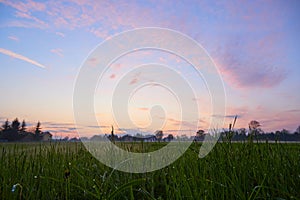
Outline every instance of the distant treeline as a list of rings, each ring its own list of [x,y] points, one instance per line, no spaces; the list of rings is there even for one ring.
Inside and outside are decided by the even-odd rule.
[[[267,133],[260,129],[260,123],[254,120],[249,123],[249,128],[248,130],[244,128],[238,129],[234,129],[235,122],[237,117],[234,120],[233,125],[229,123],[229,128],[215,134],[221,136],[217,139],[220,141],[247,141],[245,140],[254,141],[281,141],[300,142],[300,126],[292,133],[285,129],[278,131]],[[134,135],[125,134],[127,135],[118,135],[114,133],[114,129],[112,125],[112,129],[110,134],[102,135],[95,135],[90,138],[85,137],[77,138],[76,137],[72,138],[65,137],[64,139],[55,139],[54,141],[58,140],[61,141],[74,141],[72,142],[81,141],[100,141],[106,138],[113,142],[120,141],[133,141],[156,142],[156,141],[169,142],[173,140],[194,141],[203,141],[206,135],[211,135],[211,133],[207,133],[203,130],[198,130],[194,135],[190,136],[184,135],[173,136],[173,134],[168,134],[164,136],[163,130],[157,130],[154,134],[144,135],[137,133]],[[10,123],[7,119],[0,129],[0,142],[7,141],[9,142],[14,141],[28,142],[33,141],[48,141],[52,140],[52,134],[49,132],[41,132],[41,123],[37,121],[37,125],[29,130],[27,130],[27,126],[24,119],[21,124],[17,118]]]
[[[5,122],[2,126],[0,130],[0,141],[3,142],[15,142],[20,141],[20,142],[41,141],[50,141],[52,138],[52,134],[49,132],[42,132],[41,129],[41,124],[39,121],[37,124],[32,130],[27,130],[27,126],[25,120],[23,120],[21,124],[18,119],[19,118],[17,118],[10,123],[7,119]]]
[[[238,131],[234,131],[231,133],[226,131],[221,133],[221,138],[220,136],[219,141],[244,141],[248,140],[261,141],[281,141],[300,142],[300,136],[299,132],[289,133],[287,130],[283,129],[282,131],[278,131],[269,133],[265,133],[249,134],[248,135],[239,133]],[[202,138],[199,138],[199,140],[203,140],[203,136]]]
[[[188,136],[184,134],[176,136],[176,137],[171,134],[169,134],[164,137],[164,132],[160,130],[153,133],[155,134],[143,135],[138,133],[135,135],[115,135],[112,130],[111,134],[101,135],[95,135],[90,138],[85,137],[79,138],[70,138],[72,139],[65,138],[64,141],[102,141],[106,138],[113,142],[123,141],[128,142],[136,142],[140,141],[149,142],[157,142],[155,141],[169,142],[173,140],[190,141],[203,141],[206,136],[210,135],[203,130],[199,130],[192,136]],[[251,129],[247,130],[243,128],[236,130],[224,130],[217,134],[220,136],[218,140],[223,142],[240,141],[283,141],[296,142],[300,142],[300,132],[299,134],[300,126],[294,133],[290,133],[290,132],[284,129],[283,130],[269,133],[265,133],[260,129]]]

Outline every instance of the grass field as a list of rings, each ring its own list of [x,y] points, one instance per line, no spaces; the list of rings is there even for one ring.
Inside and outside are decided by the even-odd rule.
[[[198,158],[200,144],[192,144],[183,156],[170,166],[154,172],[142,174],[133,174],[117,171],[105,166],[92,157],[81,143],[55,143],[14,143],[0,143],[0,199],[300,199],[300,144],[286,144],[280,143],[276,144],[236,143],[232,144],[226,143],[218,143],[208,156],[202,159]],[[149,151],[159,148],[166,144],[160,143],[145,143],[143,148]],[[125,144],[131,146],[138,152],[141,145],[140,143]]]

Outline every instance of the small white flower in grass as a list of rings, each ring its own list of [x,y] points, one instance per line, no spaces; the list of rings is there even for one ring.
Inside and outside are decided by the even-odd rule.
[[[15,192],[17,185],[18,184],[13,185],[11,192],[12,191],[13,192]]]
[[[18,185],[21,189],[22,192],[22,185],[18,183],[16,185],[15,183],[12,187],[11,191],[14,192],[15,192],[17,187]]]
[[[71,163],[69,161],[69,166],[71,166]]]
[[[34,176],[34,179],[37,179],[38,177],[39,176]]]
[[[93,179],[93,182],[95,182],[95,179]]]

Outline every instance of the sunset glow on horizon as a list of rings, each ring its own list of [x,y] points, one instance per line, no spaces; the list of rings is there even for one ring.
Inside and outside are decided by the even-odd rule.
[[[88,57],[94,49],[108,38],[125,31],[147,27],[158,27],[177,31],[193,39],[205,49],[217,68],[223,81],[226,95],[226,113],[223,117],[225,126],[217,128],[227,128],[237,114],[238,118],[235,128],[248,128],[248,123],[252,120],[258,120],[265,132],[287,129],[293,133],[300,124],[300,96],[299,92],[300,82],[300,41],[299,37],[300,27],[300,1],[251,1],[242,3],[233,1],[159,1],[99,1],[85,0],[55,1],[20,1],[0,0],[0,50],[1,70],[0,77],[1,83],[0,124],[4,123],[7,118],[11,121],[17,117],[21,120],[25,119],[29,126],[34,126],[37,121],[41,121],[43,130],[52,132],[55,137],[78,137],[76,129],[85,131],[87,137],[98,134],[100,129],[109,135],[112,125],[116,127],[116,134],[133,133],[138,130],[149,134],[160,128],[166,133],[176,134],[176,130],[181,126],[187,135],[197,133],[191,127],[196,126],[207,131],[213,113],[211,105],[210,93],[200,75],[196,73],[192,66],[179,56],[167,52],[148,49],[131,52],[117,59],[110,65],[97,84],[94,99],[94,112],[99,124],[74,124],[73,107],[73,92],[77,77],[83,64],[89,65],[91,69],[97,68],[98,59]],[[145,78],[151,82],[151,76],[161,80],[171,76],[165,71],[151,71],[151,65],[169,66],[171,72],[187,80],[195,93],[195,98],[190,99],[191,105],[194,101],[200,108],[194,112],[200,117],[195,121],[181,120],[181,107],[175,92],[170,88],[155,83],[151,84],[139,85]],[[135,127],[124,121],[117,124],[110,106],[117,85],[123,81],[131,88],[137,87],[132,91],[131,98],[128,102],[128,114]],[[176,88],[181,88],[181,82],[175,81],[170,83]],[[137,69],[144,66],[146,70],[142,72]],[[123,100],[118,98],[116,102]]]

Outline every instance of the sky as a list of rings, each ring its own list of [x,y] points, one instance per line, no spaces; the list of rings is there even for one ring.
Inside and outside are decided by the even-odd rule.
[[[226,114],[224,114],[224,128],[233,121],[234,115],[238,116],[236,128],[247,128],[250,121],[255,120],[260,122],[264,131],[272,131],[286,129],[292,132],[300,125],[300,58],[299,54],[300,50],[300,2],[296,0],[280,1],[153,1],[100,1],[82,0],[60,1],[24,1],[0,0],[0,91],[1,95],[0,112],[0,122],[3,123],[7,118],[11,121],[17,117],[21,120],[25,119],[29,126],[34,126],[37,121],[41,121],[43,130],[51,131],[56,137],[77,136],[76,128],[88,136],[99,133],[99,127],[103,133],[109,133],[111,125],[115,125],[117,133],[133,133],[137,130],[149,133],[159,129],[172,133],[180,128],[193,133],[197,130],[191,130],[195,122],[199,129],[207,130],[212,114],[210,97],[203,80],[193,70],[189,63],[167,52],[151,50],[143,50],[130,53],[114,61],[98,83],[95,93],[95,115],[99,124],[75,124],[73,112],[73,93],[76,80],[81,68],[88,56],[99,44],[124,31],[148,27],[157,27],[171,29],[186,35],[201,44],[215,64],[222,78],[226,95]],[[182,105],[176,99],[176,94],[171,90],[182,86],[175,80],[170,90],[160,85],[140,85],[140,81],[151,76],[163,80],[168,74],[146,71],[139,72],[139,66],[148,63],[157,63],[168,66],[191,84],[196,94],[194,100],[199,106],[197,119],[181,119]],[[130,98],[124,100],[128,105],[128,114],[132,123],[128,123],[122,119],[118,121],[111,104],[116,86],[127,79],[128,86],[137,85]]]

